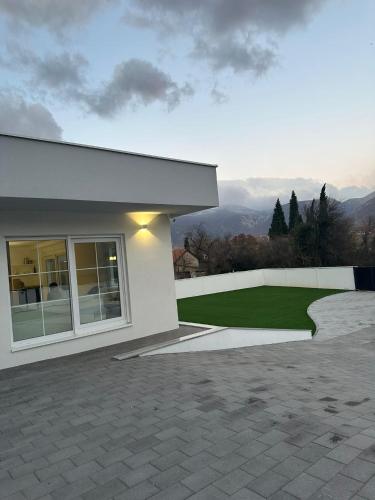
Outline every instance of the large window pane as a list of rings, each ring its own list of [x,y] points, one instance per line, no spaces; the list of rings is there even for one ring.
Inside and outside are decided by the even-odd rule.
[[[38,264],[37,241],[12,241],[7,243],[9,276],[10,275],[37,273],[39,271]]]
[[[39,240],[11,241],[7,242],[9,277],[9,285],[12,311],[13,337],[14,342],[72,330],[72,321],[67,251],[66,240]]]
[[[42,300],[45,301],[68,299],[70,298],[70,293],[69,274],[66,270],[62,272],[46,273],[41,273],[42,295]]]
[[[70,300],[57,300],[56,301],[52,301],[43,304],[44,324],[45,331],[45,335],[55,334],[57,333],[71,331],[72,329],[72,324],[71,305]]]
[[[102,267],[115,266],[117,265],[117,258],[116,241],[110,241],[108,242],[97,242],[96,245],[97,255],[98,267]]]
[[[96,268],[92,269],[78,270],[77,275],[78,295],[81,296],[88,295],[97,294],[99,290],[98,287],[98,282],[97,269]]]
[[[80,307],[80,323],[85,324],[113,318],[121,317],[122,313],[121,308],[120,292],[117,253],[117,240],[77,243],[74,245],[75,249],[78,291]],[[91,295],[95,295],[95,297],[88,298]],[[94,256],[96,260],[94,264]],[[80,300],[86,297],[85,300]]]
[[[29,305],[16,307],[12,307],[13,338],[15,342],[33,338],[43,336],[43,327],[42,308],[41,304]]]
[[[121,317],[121,308],[120,293],[109,293],[100,296],[101,300],[102,319],[109,319],[114,318]]]
[[[100,321],[101,317],[100,302],[99,295],[91,295],[93,296],[79,297],[80,324],[85,324]]]
[[[86,242],[84,243],[76,243],[74,246],[75,250],[76,268],[78,269],[97,268],[95,243],[91,242]]]
[[[68,270],[68,260],[67,255],[66,244],[65,240],[52,240],[44,241],[39,241],[38,247],[40,267],[42,272],[46,272],[51,273],[55,271]]]

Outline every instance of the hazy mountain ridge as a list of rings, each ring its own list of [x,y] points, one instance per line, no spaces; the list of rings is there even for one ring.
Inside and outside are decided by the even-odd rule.
[[[242,233],[257,236],[266,235],[270,226],[272,217],[273,209],[265,210],[254,210],[250,208],[239,205],[232,204],[222,206],[204,211],[178,217],[172,221],[172,241],[175,246],[182,245],[185,234],[190,231],[195,227],[201,224],[207,232],[214,236],[236,235]],[[352,218],[356,222],[363,222],[370,216],[375,217],[375,191],[362,198],[357,198],[349,199],[343,202],[338,202],[345,213]],[[300,212],[303,213],[306,206],[310,204],[311,200],[299,201]],[[288,221],[289,213],[289,204],[284,204],[283,207],[286,219]]]

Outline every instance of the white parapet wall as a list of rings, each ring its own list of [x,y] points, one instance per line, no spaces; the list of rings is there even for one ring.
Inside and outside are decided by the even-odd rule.
[[[264,286],[263,270],[254,270],[252,271],[248,271],[215,275],[185,279],[175,281],[176,287],[176,294],[177,298],[183,298],[195,296],[211,294],[221,292],[253,287]]]
[[[318,267],[314,268],[264,269],[231,273],[186,279],[180,280],[176,280],[176,295],[178,299],[253,287],[262,286],[279,286],[334,289],[351,290],[355,290],[354,273],[352,267]]]

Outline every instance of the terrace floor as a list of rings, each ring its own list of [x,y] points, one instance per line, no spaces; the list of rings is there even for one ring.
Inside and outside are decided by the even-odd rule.
[[[375,292],[369,291],[353,291],[327,296],[312,303],[308,309],[308,313],[317,325],[318,332],[313,338],[317,341],[323,341],[341,335],[345,335],[363,328],[375,326]]]
[[[357,332],[319,342],[310,341],[245,348],[225,351],[143,357],[125,361],[115,361],[110,358],[120,349],[113,347],[0,372],[0,499],[82,499],[86,500],[127,499],[250,499],[375,499],[375,328],[371,327]]]

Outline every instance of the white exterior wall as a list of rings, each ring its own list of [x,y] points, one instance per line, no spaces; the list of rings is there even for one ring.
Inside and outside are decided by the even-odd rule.
[[[264,285],[263,270],[255,270],[251,271],[247,271],[192,278],[189,279],[175,280],[177,298],[183,298],[209,294],[246,288],[256,287]]]
[[[175,280],[177,299],[246,288],[261,286],[279,286],[334,289],[355,290],[353,267],[333,267],[331,268],[301,268],[279,269],[265,269],[248,271],[187,279],[179,280]]]
[[[167,216],[161,215],[155,218],[149,225],[149,231],[145,234],[133,220],[125,214],[50,212],[23,212],[10,211],[0,213],[0,369],[81,352],[130,340],[177,328],[178,326],[170,234],[170,225]],[[20,237],[96,236],[121,235],[125,238],[125,249],[130,301],[131,325],[120,329],[27,349],[11,353],[11,315],[5,238]]]
[[[336,289],[355,290],[353,267],[317,267],[315,268],[301,268],[279,269],[263,269],[264,279],[264,284],[268,286],[283,286],[296,287],[319,288]]]

